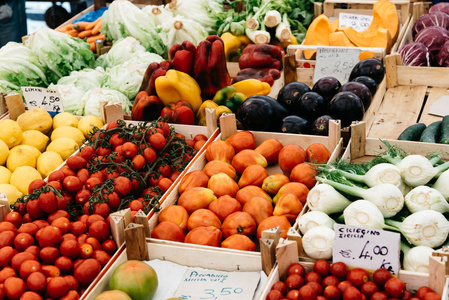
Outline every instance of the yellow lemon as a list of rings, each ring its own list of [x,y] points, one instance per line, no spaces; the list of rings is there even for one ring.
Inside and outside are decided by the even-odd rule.
[[[57,114],[56,114],[53,119],[53,129],[60,128],[58,127],[65,126],[69,126],[77,128],[78,124],[78,118],[72,114],[68,112],[62,112]]]
[[[28,145],[19,145],[10,149],[10,154],[20,149],[25,149],[33,153],[33,154],[36,160],[41,154],[41,151],[40,151],[35,147]]]
[[[92,132],[94,127],[101,128],[102,128],[104,124],[102,120],[96,116],[88,115],[90,116],[85,116],[79,120],[78,127],[83,133],[86,137],[90,136]]]
[[[19,198],[23,196],[23,193],[22,193],[14,186],[10,184],[0,184],[0,194],[3,193],[5,193],[7,198],[10,205],[14,204],[17,200]]]
[[[10,180],[10,184],[15,186],[20,192],[24,194],[28,194],[28,187],[31,182],[37,179],[42,179],[42,177],[38,171],[36,169],[29,166],[21,166],[16,168],[16,170],[12,172]]]
[[[67,137],[62,137],[54,140],[48,145],[47,150],[48,151],[52,151],[56,152],[61,156],[63,160],[65,160],[76,151],[79,147],[77,143],[72,139]]]
[[[17,122],[13,120],[9,119],[3,119],[5,120],[0,120],[0,140],[1,140],[7,144],[8,148],[11,148],[20,144],[23,138],[23,133],[21,128]]]
[[[6,143],[2,140],[0,140],[0,165],[4,165],[6,162],[7,158],[9,154],[9,149]]]
[[[0,184],[9,184],[10,180],[10,177],[12,173],[10,170],[3,166],[0,166]]]
[[[51,139],[52,141],[62,137],[67,137],[72,139],[80,146],[84,143],[85,139],[83,132],[77,128],[69,126],[62,126],[53,130],[52,134],[51,135]]]
[[[23,145],[28,145],[32,146],[36,148],[41,152],[45,151],[47,144],[49,140],[49,137],[41,132],[36,130],[29,130],[24,132],[23,133],[23,139],[21,143]]]
[[[47,151],[43,153],[42,153],[37,160],[36,167],[39,172],[42,176],[44,179],[60,165],[64,162],[63,161],[62,157],[56,152],[52,151]]]
[[[47,133],[52,127],[53,122],[51,116],[45,109],[41,108],[34,108],[27,111],[18,117],[17,121],[23,131],[32,130],[37,130],[43,133]]]
[[[19,148],[14,151],[10,152],[10,153],[7,159],[6,165],[9,170],[13,172],[14,172],[17,167],[24,166],[28,166],[34,168],[35,168],[36,164],[36,160],[35,153],[34,154],[31,150],[24,148]]]

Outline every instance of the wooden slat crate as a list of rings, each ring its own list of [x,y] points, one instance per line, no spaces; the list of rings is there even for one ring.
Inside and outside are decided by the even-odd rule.
[[[385,63],[387,82],[387,89],[381,106],[372,124],[367,124],[368,131],[368,136],[374,138],[396,139],[404,129],[413,124],[421,122],[427,125],[435,121],[441,120],[443,117],[428,114],[430,108],[442,95],[448,95],[449,82],[447,79],[449,76],[449,68],[425,67],[415,67],[403,66],[401,58],[399,54],[393,54],[385,57]]]

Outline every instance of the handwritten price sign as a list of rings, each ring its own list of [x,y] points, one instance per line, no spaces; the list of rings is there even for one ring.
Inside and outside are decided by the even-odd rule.
[[[340,13],[339,16],[339,26],[342,27],[350,27],[354,29],[359,32],[367,29],[370,25],[373,19],[373,16],[367,15],[354,14],[344,13]]]
[[[27,104],[28,109],[37,108],[43,108],[47,111],[54,115],[58,113],[63,111],[63,105],[61,97],[58,90],[41,88],[39,87],[22,87],[23,95]]]
[[[260,279],[260,273],[256,272],[224,272],[208,270],[199,271],[188,269],[185,273],[181,282],[173,297],[191,300],[216,300],[221,299],[225,300],[238,299],[253,299],[256,288]]]
[[[332,76],[338,79],[341,84],[348,82],[350,73],[351,73],[352,69],[359,61],[360,49],[355,49],[352,47],[318,47],[317,50],[316,63],[314,75],[314,83],[321,78],[328,76]]]
[[[400,234],[398,233],[374,229],[335,224],[334,229],[336,233],[333,251],[333,262],[341,261],[345,263],[349,266],[360,267],[371,270],[375,270],[379,268],[384,268],[397,275],[400,268],[400,263],[399,259],[400,253]]]

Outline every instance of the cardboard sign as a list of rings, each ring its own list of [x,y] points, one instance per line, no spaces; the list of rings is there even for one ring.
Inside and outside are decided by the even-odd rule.
[[[400,268],[400,234],[398,233],[368,228],[334,224],[335,236],[333,251],[333,262],[341,261],[350,266],[364,268],[373,271],[379,268],[384,268],[397,275]]]
[[[352,47],[317,47],[316,63],[313,81],[314,83],[321,78],[329,76],[333,76],[339,80],[341,84],[348,82],[350,74],[353,68],[359,61],[360,50]]]
[[[434,115],[444,117],[445,115],[449,115],[449,95],[442,95],[438,100],[433,103],[429,109],[428,113],[432,115]]]
[[[192,300],[203,299],[211,299],[215,300],[222,299],[253,299],[254,294],[260,279],[260,272],[225,272],[210,270],[206,270],[202,271],[198,270],[188,269],[184,274],[182,280],[173,297]]]
[[[370,25],[373,19],[373,16],[371,15],[349,14],[351,13],[339,13],[339,26],[342,27],[350,27],[360,32],[366,30]]]
[[[43,108],[47,111],[53,115],[63,111],[63,106],[62,99],[60,95],[58,90],[52,89],[48,89],[37,87],[22,87],[23,95],[27,104],[28,109],[37,108]]]

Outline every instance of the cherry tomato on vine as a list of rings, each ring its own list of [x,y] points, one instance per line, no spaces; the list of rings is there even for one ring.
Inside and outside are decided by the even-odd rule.
[[[139,154],[133,157],[132,160],[133,165],[132,166],[134,170],[138,171],[142,170],[145,165],[145,160],[144,156]]]
[[[123,155],[124,157],[128,158],[132,158],[138,153],[139,149],[139,147],[135,144],[131,142],[126,142],[122,145]]]
[[[160,151],[161,150],[165,147],[166,143],[166,140],[163,134],[159,133],[155,133],[150,136],[149,141],[151,145],[156,151]]]
[[[58,202],[54,193],[55,192],[50,191],[49,192],[41,193],[38,198],[39,202],[39,206],[42,211],[46,213],[51,213],[55,212],[58,208]]]
[[[90,146],[85,146],[81,149],[80,154],[80,156],[87,160],[87,161],[91,161],[92,159],[96,154],[96,152],[94,148]]]
[[[83,185],[82,181],[77,177],[75,176],[68,176],[64,178],[63,185],[65,189],[66,190],[71,193],[75,193],[82,189]]]
[[[124,197],[128,195],[130,193],[131,189],[131,181],[127,177],[121,176],[119,176],[114,179],[114,183],[115,191],[119,196]]]

